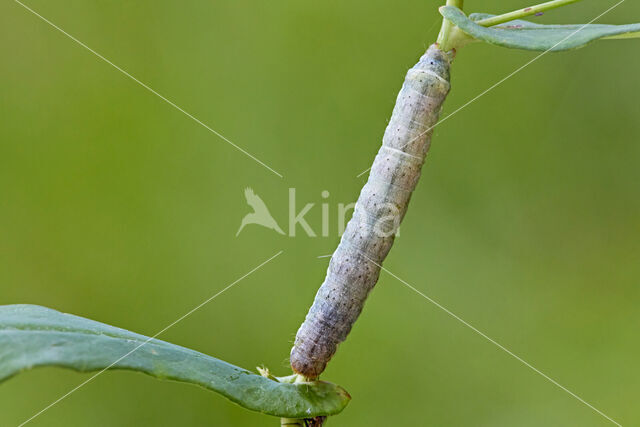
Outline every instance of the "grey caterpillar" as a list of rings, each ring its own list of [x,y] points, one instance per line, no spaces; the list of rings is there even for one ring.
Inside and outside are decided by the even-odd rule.
[[[340,343],[345,340],[362,309],[368,295],[378,280],[381,265],[392,246],[396,231],[407,209],[410,198],[418,182],[423,164],[430,145],[432,127],[437,123],[442,105],[450,89],[449,78],[450,57],[433,44],[413,68],[408,71],[383,138],[383,143],[373,163],[368,180],[360,194],[353,215],[330,262],[325,280],[317,292],[314,302],[297,333],[290,357],[291,366],[294,371],[310,379],[315,379],[321,374]]]

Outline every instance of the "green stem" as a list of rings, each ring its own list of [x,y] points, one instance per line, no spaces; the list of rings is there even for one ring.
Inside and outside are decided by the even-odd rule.
[[[300,419],[292,419],[282,418],[281,421],[281,426],[288,426],[292,427],[296,426],[301,427],[306,427],[305,425],[305,421]]]
[[[446,19],[443,19],[443,21],[441,29],[437,39],[437,43],[441,50],[446,51],[444,52],[451,50],[455,44],[452,42],[455,37],[455,25]],[[455,6],[462,11],[464,0],[447,0],[446,5],[449,6]]]
[[[603,39],[607,40],[612,39],[623,39],[640,38],[640,32],[633,32],[629,33],[626,33],[612,36],[604,37]]]
[[[477,24],[485,27],[489,27],[533,15],[581,1],[582,0],[554,0],[544,3],[543,3],[507,13],[484,19],[476,22]]]

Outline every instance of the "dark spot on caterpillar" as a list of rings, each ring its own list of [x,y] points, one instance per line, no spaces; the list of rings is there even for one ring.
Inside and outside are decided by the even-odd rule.
[[[526,8],[525,7],[524,12],[528,12],[532,10],[529,6],[528,8]]]

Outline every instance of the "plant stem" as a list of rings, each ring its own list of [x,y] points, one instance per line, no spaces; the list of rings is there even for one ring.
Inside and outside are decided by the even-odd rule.
[[[479,25],[486,27],[492,26],[533,15],[574,3],[582,0],[554,0],[544,3],[543,3],[507,13],[484,19],[476,22]]]
[[[640,38],[640,32],[630,32],[632,33],[628,33],[611,36],[606,37],[602,38],[606,40],[615,39],[623,39]]]
[[[443,19],[443,21],[441,29],[437,39],[437,43],[441,50],[446,52],[452,49],[453,44],[451,40],[455,38],[453,33],[456,28],[455,25],[446,19]],[[463,6],[464,0],[447,0],[446,5],[449,6],[454,6],[462,10]]]

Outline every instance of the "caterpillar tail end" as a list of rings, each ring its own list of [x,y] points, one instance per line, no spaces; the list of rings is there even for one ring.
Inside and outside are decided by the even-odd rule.
[[[291,351],[290,360],[291,369],[297,374],[302,376],[310,381],[316,380],[325,369],[329,360],[324,361],[316,360],[310,358],[306,355],[302,354],[298,346],[294,346]]]

